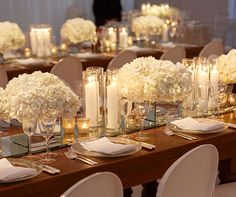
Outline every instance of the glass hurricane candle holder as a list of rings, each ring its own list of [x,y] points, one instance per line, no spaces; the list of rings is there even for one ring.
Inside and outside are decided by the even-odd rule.
[[[94,131],[95,133],[103,130],[101,130],[104,126],[104,83],[103,68],[99,67],[90,67],[85,70],[87,71],[83,71],[83,89],[84,95],[83,104],[85,111],[85,116],[89,118],[90,118],[90,132]]]
[[[127,28],[123,26],[119,28],[119,49],[122,50],[126,48],[127,48],[128,44],[128,35]]]
[[[75,127],[75,118],[73,117],[69,118],[71,117],[63,117],[62,120],[62,126],[64,133],[63,138],[63,142],[66,143],[73,143],[75,139],[74,131]]]
[[[106,131],[106,135],[111,136],[116,134],[119,133],[120,127],[120,100],[121,98],[119,88],[117,81],[116,76],[118,72],[118,69],[108,69],[106,73],[105,90],[105,102],[106,100],[105,107],[106,105],[105,114],[105,119]]]
[[[40,24],[42,25],[32,25],[30,29],[30,39],[32,54],[36,56],[37,57],[47,57],[51,56],[51,50],[52,32],[52,28],[50,25],[44,24]]]
[[[89,135],[90,123],[90,119],[87,117],[78,117],[77,119],[78,135],[80,137],[88,137]]]

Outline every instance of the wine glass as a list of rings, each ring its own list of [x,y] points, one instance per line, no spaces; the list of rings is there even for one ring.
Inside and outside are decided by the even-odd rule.
[[[49,149],[50,139],[52,137],[53,133],[56,123],[56,119],[54,118],[50,118],[42,117],[44,118],[40,118],[38,122],[39,123],[39,127],[41,135],[45,138],[46,144],[46,153],[44,158],[40,159],[40,162],[45,163],[51,163],[55,161],[55,159],[51,158],[49,153]]]
[[[33,158],[31,150],[31,137],[36,130],[37,123],[37,119],[35,118],[24,118],[22,121],[22,125],[23,131],[26,135],[27,133],[28,139],[28,154],[27,158],[31,159]]]
[[[95,53],[96,53],[96,45],[98,41],[98,37],[96,32],[94,32],[91,39],[92,48],[92,52]]]
[[[145,134],[143,132],[145,124],[145,119],[147,115],[149,110],[149,106],[147,102],[143,102],[141,103],[137,103],[136,106],[137,112],[136,110],[137,114],[137,117],[140,121],[140,130],[138,134],[139,135],[135,137],[136,140],[141,141],[145,141],[149,139],[149,137]]]

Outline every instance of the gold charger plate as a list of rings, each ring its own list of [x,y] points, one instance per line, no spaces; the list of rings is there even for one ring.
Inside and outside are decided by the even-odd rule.
[[[0,179],[0,183],[7,183],[16,182],[24,180],[30,179],[39,175],[43,170],[43,169],[42,165],[36,162],[24,159],[18,158],[7,158],[10,163],[14,166],[21,167],[29,168],[33,168],[36,169],[36,173],[32,175],[23,177],[21,178],[17,178],[12,180],[6,181],[1,181]]]
[[[135,150],[128,152],[126,152],[118,154],[113,155],[102,153],[97,152],[89,151],[83,148],[80,144],[80,142],[85,141],[92,141],[97,139],[99,138],[88,138],[78,139],[78,142],[72,144],[71,148],[78,154],[87,156],[100,157],[118,157],[130,155],[135,153],[139,151],[142,147],[140,143],[133,140],[119,137],[108,137],[108,138],[111,142],[116,143],[130,145],[135,145]]]
[[[193,134],[209,134],[222,132],[229,127],[226,125],[228,124],[224,123],[224,127],[220,128],[207,131],[196,130],[192,130],[184,129],[178,127],[170,122],[170,123],[167,124],[167,127],[173,131],[176,132],[190,133]],[[197,118],[198,121],[203,122],[209,121],[212,122],[219,122],[218,120],[203,118]]]

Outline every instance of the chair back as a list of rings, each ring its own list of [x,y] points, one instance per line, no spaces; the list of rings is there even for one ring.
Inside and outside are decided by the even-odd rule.
[[[224,55],[224,46],[222,41],[220,40],[214,40],[209,43],[200,51],[199,56],[201,57],[205,57],[207,58],[213,55],[218,56],[222,55],[223,53]]]
[[[82,65],[80,61],[77,57],[73,57],[69,56],[61,60],[52,68],[50,72],[53,74],[54,74],[64,81],[65,81],[65,83],[69,85],[74,92],[76,92],[76,82],[82,80]]]
[[[171,48],[162,54],[160,58],[162,60],[168,60],[174,63],[181,62],[183,58],[187,57],[186,56],[186,52],[184,47],[180,46],[176,46],[172,48]]]
[[[114,57],[110,62],[108,66],[108,68],[121,68],[124,64],[129,63],[136,58],[137,58],[137,57],[136,53],[130,50],[127,50],[123,51]]]
[[[7,74],[3,66],[1,64],[0,66],[0,87],[5,88],[8,82],[8,79]]]
[[[171,165],[166,172],[161,180],[158,188],[157,197],[192,197],[211,197],[214,191],[217,174],[218,164],[218,152],[215,146],[209,144],[205,144],[207,145],[202,145],[195,148],[191,150],[182,156]]]
[[[123,197],[123,187],[121,181],[117,175],[111,172],[99,172],[101,173],[96,173],[89,176],[81,180],[72,186],[65,192],[60,196],[62,197],[79,197],[77,196],[86,197]]]

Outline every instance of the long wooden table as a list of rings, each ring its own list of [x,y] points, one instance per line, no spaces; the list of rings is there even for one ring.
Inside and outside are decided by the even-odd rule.
[[[126,188],[161,178],[164,173],[171,164],[178,158],[189,150],[201,144],[213,144],[218,148],[221,164],[220,168],[221,178],[224,173],[230,172],[231,157],[232,158],[236,156],[236,134],[235,129],[229,128],[222,132],[212,134],[196,135],[198,139],[193,141],[189,141],[175,136],[168,136],[162,131],[163,127],[152,129],[144,131],[150,136],[149,142],[156,145],[156,150],[149,150],[143,149],[133,155],[116,158],[92,158],[99,162],[99,164],[95,166],[89,166],[77,160],[70,160],[65,157],[63,153],[66,149],[55,150],[59,154],[56,158],[56,162],[51,165],[60,169],[62,173],[55,175],[49,175],[45,173],[42,173],[38,176],[31,179],[15,183],[4,184],[0,184],[0,197],[7,197],[13,196],[22,197],[45,197],[49,196],[51,197],[58,196],[64,192],[65,190],[78,181],[87,176],[94,173],[104,171],[110,171],[116,173],[122,181],[124,188]],[[224,116],[225,120],[228,122],[236,122],[231,114],[229,114]],[[11,128],[10,132],[15,132]]]
[[[13,78],[18,76],[20,74],[27,73],[31,73],[35,71],[40,70],[43,72],[50,72],[50,71],[54,65],[60,59],[55,59],[50,63],[46,65],[39,65],[35,66],[31,65],[25,66],[13,64],[5,64],[3,65],[7,73],[8,77],[9,80]],[[107,67],[112,58],[117,54],[115,53],[111,53],[107,54],[104,54],[100,56],[96,57],[84,58],[80,58],[84,70],[88,67],[95,66],[99,67],[103,67],[106,70]],[[136,51],[138,57],[152,56],[158,59],[160,58],[160,57],[166,49],[162,48],[163,49],[153,49]],[[186,46],[186,57],[191,58],[198,56],[199,53],[203,47],[201,46]]]

